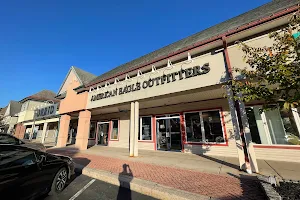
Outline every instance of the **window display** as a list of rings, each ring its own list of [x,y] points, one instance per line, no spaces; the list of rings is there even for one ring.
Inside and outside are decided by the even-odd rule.
[[[186,135],[187,142],[203,142],[207,143],[212,142],[217,143],[221,143],[225,142],[222,125],[219,110],[216,110],[212,111],[195,112],[191,113],[185,113],[184,117],[185,121]]]
[[[113,140],[117,140],[118,138],[118,131],[119,129],[118,124],[118,120],[112,120],[112,128],[111,135],[110,139]]]
[[[146,116],[148,117],[141,117],[140,120],[140,126],[139,131],[138,140],[152,140],[152,128],[151,123],[152,125],[151,120],[152,120],[151,116]]]

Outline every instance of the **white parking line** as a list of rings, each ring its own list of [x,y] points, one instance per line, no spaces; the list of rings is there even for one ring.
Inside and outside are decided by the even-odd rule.
[[[73,196],[68,200],[74,200],[76,198],[85,190],[96,180],[94,179],[93,179],[88,183],[80,190]]]

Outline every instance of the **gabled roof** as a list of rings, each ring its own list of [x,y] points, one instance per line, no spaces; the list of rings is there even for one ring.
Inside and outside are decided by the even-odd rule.
[[[8,107],[8,106],[5,107],[0,109],[0,116],[3,116],[5,113]]]
[[[20,103],[16,101],[11,100],[10,103],[10,111],[9,116],[13,116],[21,111],[21,103]]]
[[[87,85],[92,85],[101,82],[125,72],[147,65],[153,61],[156,60],[168,57],[174,52],[178,52],[192,46],[197,43],[213,38],[219,35],[235,29],[251,22],[256,21],[265,17],[270,16],[273,14],[296,5],[299,4],[299,0],[274,0],[270,2],[252,10],[233,18],[211,27],[188,37],[143,56],[134,60],[119,66],[99,76],[91,81]]]
[[[58,93],[60,92],[64,85],[68,77],[72,70],[74,72],[79,81],[81,85],[84,85],[88,83],[97,77],[96,75],[92,74],[81,69],[77,67],[73,66],[72,65],[68,72],[65,78],[58,91]]]
[[[4,108],[3,107],[0,111],[0,116],[14,116],[21,111],[21,103],[20,103],[16,101],[11,100],[8,105]]]
[[[39,92],[30,96],[26,97],[20,101],[18,102],[22,103],[28,100],[32,100],[41,101],[51,100],[55,102],[58,102],[58,99],[55,98],[56,94],[52,91],[48,90],[43,90]]]

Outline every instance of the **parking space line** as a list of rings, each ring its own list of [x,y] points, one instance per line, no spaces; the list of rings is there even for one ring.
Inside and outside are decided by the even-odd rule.
[[[68,200],[74,200],[76,198],[85,190],[96,180],[94,179],[93,179],[88,183],[80,190],[73,196]]]

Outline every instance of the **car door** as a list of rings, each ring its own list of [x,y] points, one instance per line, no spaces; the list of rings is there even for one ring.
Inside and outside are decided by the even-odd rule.
[[[34,150],[23,148],[13,145],[0,145],[0,194],[4,196],[11,197],[10,199],[29,199],[37,194],[40,189],[40,186],[38,186],[39,178],[37,175],[37,173],[39,170]]]

